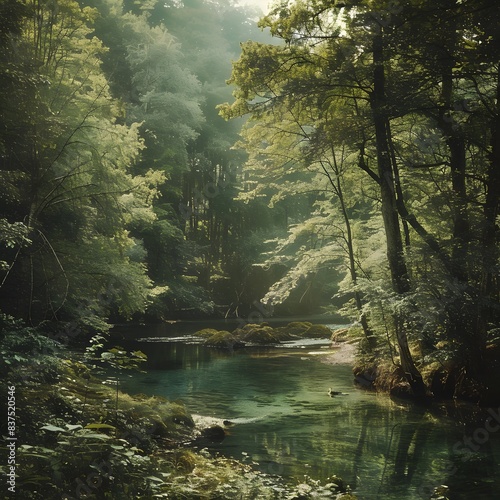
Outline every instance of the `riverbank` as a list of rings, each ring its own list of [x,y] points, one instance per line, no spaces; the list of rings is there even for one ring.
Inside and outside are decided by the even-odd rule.
[[[335,349],[334,352],[327,354],[321,358],[321,361],[327,364],[334,365],[347,365],[353,367],[356,359],[356,355],[358,348],[357,343],[352,343],[345,341],[343,342],[332,342],[329,348]]]

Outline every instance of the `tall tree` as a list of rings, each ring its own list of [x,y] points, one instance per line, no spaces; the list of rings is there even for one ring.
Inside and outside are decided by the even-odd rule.
[[[143,145],[138,134],[138,125],[125,126],[118,123],[121,110],[119,103],[111,98],[106,80],[100,68],[101,56],[105,50],[99,40],[91,36],[91,24],[97,13],[89,8],[82,9],[72,0],[48,3],[35,0],[26,3],[27,13],[18,38],[12,40],[21,77],[14,98],[18,107],[18,121],[9,131],[13,138],[4,154],[7,165],[3,173],[15,196],[2,200],[2,212],[26,225],[31,244],[20,251],[3,279],[1,290],[3,309],[34,322],[68,316],[72,314],[87,316],[82,303],[105,293],[108,299],[100,305],[104,317],[114,308],[126,316],[145,307],[150,286],[143,263],[131,257],[136,243],[129,235],[126,224],[138,217],[154,219],[150,203],[163,176],[150,172],[138,177],[131,175],[130,168]]]
[[[346,128],[345,121],[329,110],[341,103],[351,109],[357,125],[349,143],[351,149],[360,151],[358,166],[378,187],[386,238],[387,260],[394,292],[400,305],[394,309],[394,325],[401,364],[415,393],[423,393],[425,388],[409,347],[408,335],[428,321],[423,306],[424,295],[432,296],[444,319],[434,325],[435,332],[444,331],[445,341],[458,343],[457,362],[466,369],[469,377],[481,382],[482,361],[490,327],[479,321],[482,309],[486,317],[492,318],[491,300],[494,287],[488,270],[478,274],[478,259],[491,270],[497,265],[497,232],[492,223],[499,203],[491,188],[497,182],[496,155],[497,113],[495,101],[498,91],[498,31],[488,19],[498,19],[491,2],[477,0],[444,2],[438,6],[430,2],[415,1],[399,5],[391,2],[356,0],[348,3],[312,2],[280,2],[261,23],[286,44],[281,46],[250,42],[244,45],[241,59],[234,64],[231,82],[237,86],[234,103],[223,107],[225,117],[249,114],[256,120],[277,119],[300,106],[314,109],[309,115],[296,115],[303,127]],[[430,211],[418,206],[415,194],[420,191],[448,220],[438,221]],[[432,273],[442,277],[439,285],[432,277]],[[478,304],[489,303],[487,312]],[[486,55],[485,46],[495,49]],[[481,223],[473,228],[472,219]]]

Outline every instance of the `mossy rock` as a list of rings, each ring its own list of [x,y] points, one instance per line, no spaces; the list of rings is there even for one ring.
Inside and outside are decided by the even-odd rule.
[[[309,322],[291,322],[285,327],[287,328],[291,331],[296,332],[299,334],[303,334],[305,332],[310,328],[314,325],[313,324]]]
[[[226,435],[224,428],[218,425],[215,425],[201,430],[201,437],[213,443],[217,443],[221,442],[225,439]]]
[[[239,347],[243,345],[239,339],[234,334],[224,330],[220,331],[215,331],[216,333],[206,338],[205,343],[207,345],[213,347],[228,349],[233,349]]]
[[[218,334],[219,332],[218,330],[210,328],[206,328],[195,332],[195,335],[203,338],[207,339],[213,336]]]
[[[304,337],[306,332],[313,326],[311,322],[291,322],[285,326],[275,328],[275,331],[280,341],[290,340]]]
[[[304,333],[304,337],[309,338],[324,338],[329,339],[332,335],[332,330],[324,325],[318,324],[314,324]]]
[[[330,336],[332,342],[344,342],[349,339],[349,329],[347,328],[339,328],[341,329],[334,330],[331,335],[331,338]]]
[[[193,451],[184,449],[174,451],[171,458],[171,462],[174,467],[176,471],[184,473],[189,473],[193,471],[199,464],[203,459]]]
[[[234,333],[241,341],[245,343],[258,344],[275,344],[280,340],[276,332],[272,327],[253,324],[249,324],[240,329],[237,329]]]
[[[279,328],[280,334],[283,337],[288,336],[288,338],[300,337],[300,338],[304,336],[305,332],[309,330],[313,323],[305,322],[291,322],[285,326]]]
[[[154,407],[154,408],[162,418],[163,422],[167,423],[171,422],[178,425],[182,425],[189,428],[194,428],[195,424],[192,417],[187,411],[183,404],[175,402],[165,401]]]
[[[269,328],[273,329],[266,323],[259,323],[261,324],[253,323],[248,323],[238,328],[233,331],[233,334],[239,336],[247,334],[263,328]]]

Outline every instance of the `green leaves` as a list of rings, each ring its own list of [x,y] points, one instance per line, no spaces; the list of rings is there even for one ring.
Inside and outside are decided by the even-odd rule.
[[[9,223],[6,219],[2,218],[0,220],[0,243],[2,243],[8,248],[12,248],[25,246],[29,245],[31,241],[28,236],[29,230],[24,223],[21,222]]]
[[[105,363],[114,369],[119,371],[126,370],[135,370],[139,368],[141,364],[147,361],[147,355],[140,351],[128,352],[119,347],[115,347],[100,354],[100,359]]]
[[[61,0],[57,2],[41,2],[38,13],[29,14],[39,17],[40,23],[27,18],[22,25],[21,36],[12,42],[18,47],[17,62],[26,74],[26,79],[20,79],[16,91],[9,99],[18,105],[17,115],[6,122],[7,137],[6,164],[12,167],[1,172],[10,193],[0,205],[1,213],[9,218],[0,219],[0,240],[6,247],[21,250],[0,261],[1,266],[10,273],[0,289],[4,308],[37,322],[66,308],[90,319],[91,313],[80,304],[111,288],[112,282],[122,293],[109,294],[109,301],[99,306],[99,313],[106,317],[114,307],[126,316],[145,309],[150,281],[146,276],[144,264],[127,258],[128,251],[136,244],[126,228],[136,223],[150,224],[156,218],[151,205],[165,176],[150,170],[137,177],[131,170],[144,147],[139,123],[122,123],[123,106],[110,95],[107,80],[101,69],[101,59],[107,50],[99,39],[92,36],[91,23],[97,18],[97,10],[86,7],[82,9],[74,0]],[[19,280],[34,290],[34,294],[20,297],[10,292]],[[27,248],[30,244],[38,249],[31,255]],[[33,309],[33,301],[45,305]],[[10,220],[24,220],[13,224]]]
[[[67,432],[67,430],[63,428],[49,424],[46,425],[41,427],[42,430],[47,430],[45,431],[52,432],[63,433]]]
[[[406,331],[411,340],[440,341],[442,336],[463,342],[460,362],[475,364],[479,374],[489,332],[492,339],[494,320],[486,327],[484,318],[498,317],[491,272],[498,267],[499,237],[495,222],[499,212],[498,139],[498,28],[498,10],[491,1],[445,2],[441,9],[428,1],[397,3],[386,1],[325,2],[315,0],[280,3],[261,21],[284,45],[244,43],[240,60],[233,65],[234,102],[220,107],[223,117],[251,116],[240,144],[250,154],[246,169],[249,179],[241,199],[248,201],[262,196],[276,206],[292,200],[295,207],[300,192],[310,189],[314,208],[294,218],[288,238],[280,240],[267,261],[289,264],[288,272],[270,288],[266,298],[276,303],[287,298],[316,269],[335,267],[334,256],[346,251],[345,269],[349,270],[340,284],[343,295],[355,294],[356,314],[366,332],[368,320],[380,334],[388,333],[387,348],[392,349],[389,332],[396,334],[403,365],[411,366]],[[299,242],[305,234],[318,236],[312,248]],[[397,294],[388,293],[392,285]]]

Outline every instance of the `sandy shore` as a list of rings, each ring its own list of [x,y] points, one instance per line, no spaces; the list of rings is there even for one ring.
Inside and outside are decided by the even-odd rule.
[[[357,345],[346,342],[336,342],[332,343],[332,347],[335,351],[327,355],[322,357],[321,361],[327,364],[338,365],[342,364],[353,365],[355,358],[355,354],[357,350]]]

